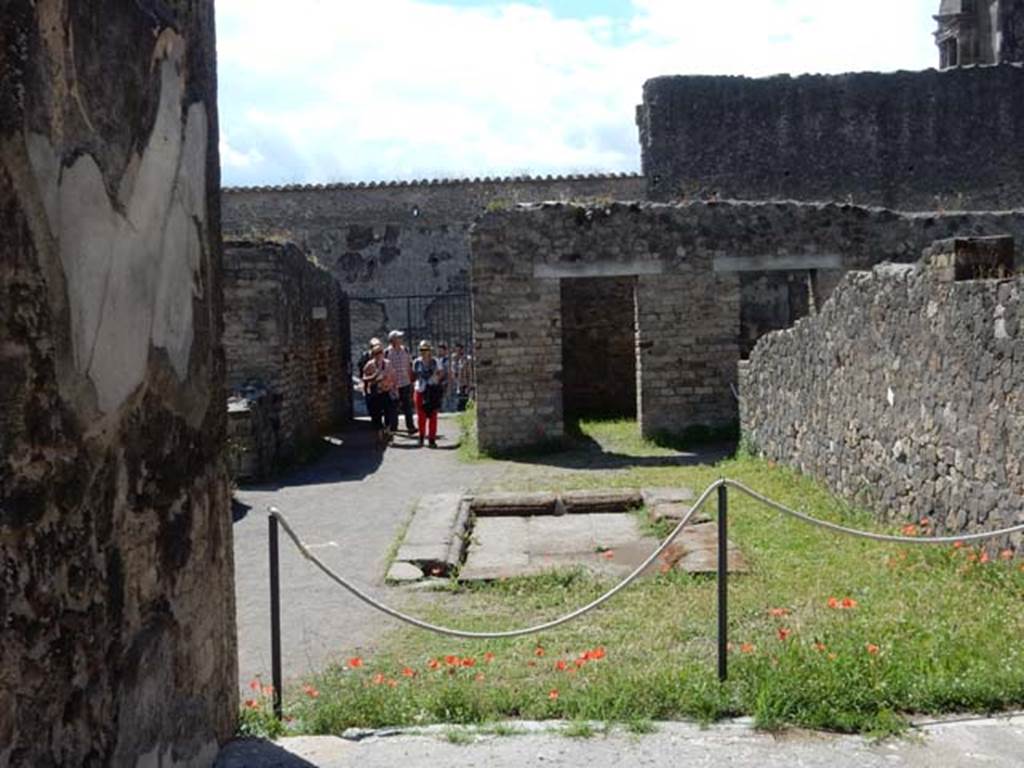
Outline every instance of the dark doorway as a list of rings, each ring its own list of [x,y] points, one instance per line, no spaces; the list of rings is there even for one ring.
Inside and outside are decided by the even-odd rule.
[[[563,409],[567,420],[583,417],[636,417],[635,291],[636,277],[611,277],[607,278],[577,278],[561,280],[563,363]]]

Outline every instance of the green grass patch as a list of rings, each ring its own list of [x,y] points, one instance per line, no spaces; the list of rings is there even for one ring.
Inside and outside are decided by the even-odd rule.
[[[715,670],[715,580],[673,572],[644,579],[605,606],[575,622],[535,637],[495,641],[457,641],[405,628],[387,638],[379,655],[357,668],[331,667],[310,681],[317,695],[299,691],[289,699],[288,709],[302,732],[338,734],[348,728],[436,723],[483,724],[517,718],[616,723],[642,733],[656,720],[688,718],[703,722],[749,714],[762,728],[807,727],[882,736],[903,730],[909,713],[994,712],[1024,705],[1024,572],[1020,563],[993,557],[986,563],[970,548],[905,547],[842,537],[782,516],[733,491],[730,495],[730,535],[749,561],[750,572],[730,579],[730,680],[720,685]],[[688,486],[698,493],[719,476],[732,477],[783,503],[824,519],[873,530],[888,530],[866,512],[841,501],[805,477],[742,454],[710,465],[681,466],[666,460],[676,452],[639,437],[633,424],[598,422],[581,425],[590,443],[578,472],[527,467],[515,477],[516,487],[559,490],[594,487]],[[428,620],[472,630],[508,629],[553,618],[598,596],[612,584],[580,569],[459,588],[426,611]],[[595,471],[592,459],[617,456],[614,472]]]

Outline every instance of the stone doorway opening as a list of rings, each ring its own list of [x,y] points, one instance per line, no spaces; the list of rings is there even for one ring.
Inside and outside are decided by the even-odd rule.
[[[560,282],[562,332],[563,412],[567,423],[586,417],[635,418],[637,410],[636,339],[636,292],[637,278],[633,276],[564,278]]]

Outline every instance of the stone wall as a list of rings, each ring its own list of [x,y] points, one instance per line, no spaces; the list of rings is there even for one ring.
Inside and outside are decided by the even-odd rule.
[[[638,110],[643,166],[650,200],[729,198],[756,200],[842,201],[907,210],[1001,210],[1024,206],[1024,155],[1015,149],[1024,143],[1024,68],[1015,64],[936,71],[758,78],[692,76],[654,78],[644,85],[643,104]]]
[[[912,261],[934,238],[1011,233],[1024,243],[1024,213],[902,214],[883,209],[830,204],[716,202],[684,204],[536,205],[489,213],[481,218],[472,235],[474,323],[476,345],[479,444],[484,450],[502,451],[562,437],[564,429],[561,280],[588,277],[636,277],[637,416],[644,434],[685,429],[694,425],[722,426],[735,421],[739,413],[730,387],[745,338],[741,324],[742,281],[752,274],[805,272],[814,293],[812,307],[825,301],[842,271],[867,268],[882,261]]]
[[[332,275],[309,260],[294,244],[265,241],[226,240],[224,258],[225,329],[224,334],[228,384],[232,391],[241,391],[254,384],[265,386],[273,402],[278,464],[293,459],[324,434],[339,427],[351,414],[348,313],[345,297]]]
[[[634,416],[636,411],[635,297],[636,280],[630,277],[610,278],[587,278],[561,281],[563,380],[563,399],[566,416]]]
[[[487,207],[498,208],[529,201],[603,199],[636,200],[644,196],[644,182],[640,176],[623,174],[569,177],[443,180],[436,181],[245,188],[228,188],[223,191],[224,231],[229,236],[282,238],[292,241],[336,276],[346,293],[355,299],[384,297],[354,310],[354,318],[383,317],[378,323],[353,323],[352,349],[358,354],[371,334],[398,326],[415,336],[427,333],[425,317],[430,301],[415,302],[409,317],[406,296],[439,296],[468,292],[469,254],[468,231],[473,222]],[[461,327],[469,328],[468,307],[461,319],[453,318],[453,335]]]
[[[1024,295],[1024,278],[959,280],[927,264],[915,265],[882,265],[872,271],[849,273],[818,316],[802,320],[793,329],[767,335],[757,346],[744,373],[741,388],[742,430],[758,452],[823,480],[834,491],[874,507],[884,518],[906,522],[928,517],[951,533],[1024,523]]]
[[[89,2],[7,0],[0,32],[0,408],[0,765],[49,766],[121,765],[206,766],[234,730],[237,699],[231,516],[223,453],[225,428],[221,304],[219,189],[213,2]]]

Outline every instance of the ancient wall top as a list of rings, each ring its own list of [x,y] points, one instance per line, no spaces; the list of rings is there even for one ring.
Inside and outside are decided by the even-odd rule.
[[[241,186],[224,186],[224,192],[240,193],[250,191],[271,191],[276,192],[299,191],[362,189],[409,187],[429,187],[495,184],[508,184],[583,181],[595,181],[619,179],[640,179],[642,175],[634,173],[590,173],[586,174],[544,175],[529,175],[486,177],[441,178],[414,180],[392,180],[304,184]]]

